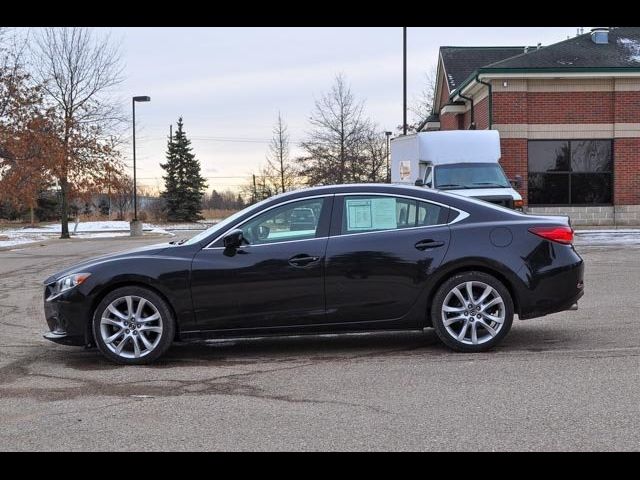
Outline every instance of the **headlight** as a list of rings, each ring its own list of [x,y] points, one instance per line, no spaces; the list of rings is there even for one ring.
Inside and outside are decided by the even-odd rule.
[[[85,281],[91,274],[89,273],[77,273],[65,276],[57,280],[53,285],[48,300],[58,296],[62,293],[71,289],[79,285]]]

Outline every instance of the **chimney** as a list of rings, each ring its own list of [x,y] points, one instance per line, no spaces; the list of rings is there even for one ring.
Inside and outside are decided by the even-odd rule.
[[[609,31],[608,27],[596,27],[591,30],[591,40],[596,44],[608,44],[608,35]]]

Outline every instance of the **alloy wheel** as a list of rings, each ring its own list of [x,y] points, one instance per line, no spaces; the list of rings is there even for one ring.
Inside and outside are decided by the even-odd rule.
[[[113,300],[102,313],[100,321],[100,333],[106,347],[112,352],[122,358],[141,358],[152,352],[160,342],[163,330],[163,321],[158,309],[152,302],[140,296],[128,295]]]
[[[441,311],[443,324],[448,334],[459,342],[469,345],[477,345],[485,343],[496,337],[504,325],[506,313],[505,302],[495,288],[483,282],[477,281],[468,281],[455,286],[445,297]]]

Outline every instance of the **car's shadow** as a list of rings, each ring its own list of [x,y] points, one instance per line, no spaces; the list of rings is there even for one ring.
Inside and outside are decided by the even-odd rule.
[[[180,366],[216,366],[249,365],[264,362],[279,362],[302,361],[316,362],[329,361],[350,361],[358,358],[396,356],[450,357],[461,361],[466,354],[459,354],[448,349],[441,343],[432,329],[428,329],[423,332],[418,331],[380,332],[347,334],[279,336],[240,338],[175,343],[162,357],[150,366],[160,368],[168,368]],[[572,336],[570,330],[561,326],[541,329],[530,328],[514,328],[498,346],[488,352],[476,354],[489,357],[493,354],[543,352],[563,349],[579,349],[581,345],[580,339]],[[84,370],[120,368],[102,357],[98,351],[94,349],[65,358],[68,367]]]

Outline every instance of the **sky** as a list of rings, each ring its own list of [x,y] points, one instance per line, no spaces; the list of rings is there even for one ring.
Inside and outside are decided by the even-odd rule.
[[[130,96],[149,95],[152,102],[136,104],[136,151],[138,184],[161,189],[163,172],[159,164],[164,161],[170,124],[175,124],[182,115],[185,129],[211,190],[238,189],[263,164],[275,120],[280,111],[289,128],[292,156],[301,151],[297,145],[306,135],[315,100],[330,89],[337,73],[344,74],[356,98],[365,101],[365,112],[384,130],[393,130],[402,123],[402,27],[351,27],[195,28],[98,28],[98,33],[110,33],[113,40],[120,43],[123,55],[125,79],[113,93],[123,100],[125,111],[130,111]],[[409,27],[407,37],[407,82],[409,104],[423,88],[425,73],[436,65],[439,46],[506,45],[548,45],[576,35],[577,27],[486,27]],[[122,149],[130,169],[133,150],[129,141]]]

